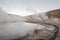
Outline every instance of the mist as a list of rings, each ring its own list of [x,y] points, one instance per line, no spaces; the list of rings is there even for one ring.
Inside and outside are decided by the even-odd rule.
[[[13,16],[11,15],[9,16],[8,13],[7,13],[3,10],[0,8],[0,39],[14,39],[15,38],[21,37],[27,35],[29,33],[33,32],[34,30],[37,26],[40,26],[38,24],[27,23],[27,22],[21,21],[22,19],[24,19],[23,17],[19,17],[19,18],[17,16],[14,16],[14,15]],[[16,19],[15,17],[17,17]],[[14,19],[12,20],[12,19]],[[16,20],[17,19],[17,20]],[[12,22],[11,21],[12,21]],[[13,22],[14,21],[14,22]],[[16,22],[17,21],[17,22]]]

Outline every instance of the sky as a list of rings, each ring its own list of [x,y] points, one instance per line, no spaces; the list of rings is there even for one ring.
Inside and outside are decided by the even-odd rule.
[[[60,0],[0,0],[0,8],[1,8],[6,12],[10,14],[14,14],[18,15],[23,16],[31,15],[43,12],[47,12],[47,11],[56,9],[60,9]]]

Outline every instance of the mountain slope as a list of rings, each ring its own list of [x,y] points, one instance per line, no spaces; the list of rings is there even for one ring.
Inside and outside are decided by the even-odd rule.
[[[29,23],[29,21],[36,22],[40,22],[38,21],[43,22],[41,21],[45,22],[51,21],[52,22],[59,24],[60,22],[60,17],[59,19],[60,14],[60,10],[59,9],[55,9],[57,10],[54,10],[46,12],[33,15],[27,16],[26,15],[26,19],[27,19]],[[56,15],[57,15],[57,16],[56,17]]]
[[[27,16],[25,17],[29,20],[27,22],[38,24],[45,23],[43,24],[47,24],[56,25],[59,29],[58,39],[60,36],[60,9],[55,9],[57,10],[53,10],[46,12],[33,15]]]
[[[57,10],[48,11],[46,15],[50,18],[52,17],[56,18],[60,18],[60,9],[55,9]]]

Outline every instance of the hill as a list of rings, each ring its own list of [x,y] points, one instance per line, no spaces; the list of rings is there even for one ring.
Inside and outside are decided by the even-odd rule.
[[[60,9],[55,9],[57,10],[52,10],[47,12],[35,14],[35,15],[26,16],[27,20],[28,19],[27,23],[28,22],[36,24],[42,24],[40,23],[47,24],[56,25],[59,29],[59,33],[57,37],[58,38],[60,38]],[[57,39],[56,38],[56,40],[57,40]]]

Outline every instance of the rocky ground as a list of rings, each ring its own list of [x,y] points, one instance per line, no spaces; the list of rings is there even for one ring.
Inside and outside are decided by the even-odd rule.
[[[59,32],[60,30],[60,9],[56,9],[58,10],[54,10],[43,13],[34,15],[32,15],[25,17],[29,20],[27,22],[39,24],[41,23],[48,24],[55,25],[59,28]],[[60,40],[60,31],[56,38],[56,40]]]

